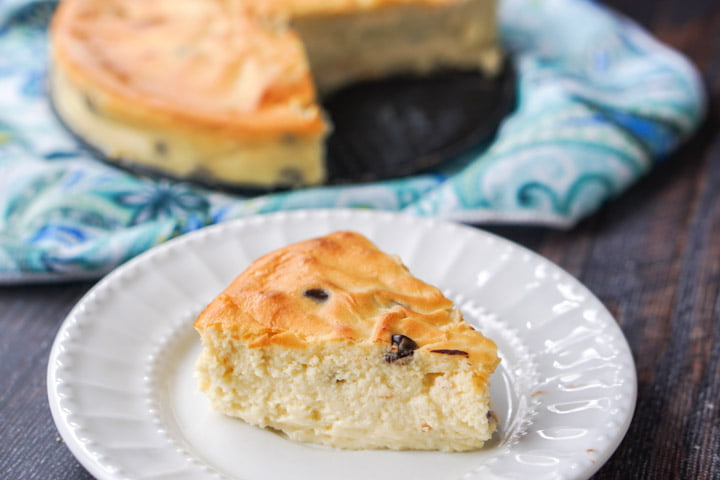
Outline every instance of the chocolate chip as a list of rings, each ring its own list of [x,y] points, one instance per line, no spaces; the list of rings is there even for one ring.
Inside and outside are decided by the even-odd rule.
[[[217,181],[217,179],[211,170],[203,166],[199,166],[192,170],[189,176],[199,181],[212,183]]]
[[[457,355],[468,356],[468,353],[464,351],[451,349],[439,349],[435,350],[431,350],[431,353],[437,353],[451,355]]]
[[[165,142],[161,140],[157,140],[154,144],[154,149],[157,154],[162,156],[166,156],[168,148],[166,143]]]
[[[294,145],[298,143],[299,143],[299,139],[297,135],[290,133],[286,133],[281,136],[281,142],[288,145]]]
[[[277,185],[283,187],[296,188],[304,184],[304,177],[303,173],[300,169],[293,167],[287,167],[278,172]]]
[[[88,95],[89,94],[84,94],[83,97],[84,102],[86,106],[89,111],[95,114],[99,114],[100,113],[98,108],[93,98]]]
[[[328,292],[322,289],[315,288],[313,289],[304,290],[303,295],[316,301],[317,302],[324,302],[328,300],[329,296]]]
[[[493,424],[496,425],[499,423],[499,419],[497,414],[493,411],[489,410],[486,415],[489,424]]]
[[[392,342],[391,350],[385,354],[385,362],[392,363],[403,358],[412,356],[414,351],[418,346],[414,341],[405,335],[397,334],[393,334],[391,338],[391,344]]]
[[[404,335],[398,334],[393,334],[391,340],[393,345],[397,345],[401,351],[408,351],[412,352],[414,350],[418,348],[418,345],[410,338]]]

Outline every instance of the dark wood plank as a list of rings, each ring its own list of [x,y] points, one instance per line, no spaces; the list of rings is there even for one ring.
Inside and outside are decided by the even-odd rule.
[[[634,8],[632,15],[652,30],[658,38],[681,51],[699,67],[708,90],[711,106],[706,124],[694,139],[629,193],[610,205],[590,221],[617,233],[617,242],[607,242],[601,229],[595,232],[597,253],[613,266],[596,261],[579,277],[607,303],[618,317],[636,358],[639,381],[638,405],[633,423],[621,447],[595,478],[601,479],[648,478],[711,479],[720,478],[720,358],[720,204],[718,196],[720,180],[720,114],[717,109],[720,90],[720,4],[711,1],[667,2],[636,2],[615,6],[621,10]]]
[[[63,285],[0,288],[0,376],[2,383],[0,394],[0,477],[10,479],[44,480],[49,479],[88,479],[92,478],[75,459],[60,438],[52,420],[47,398],[46,380],[47,358],[56,332],[69,310],[89,288],[90,283],[74,283]]]
[[[718,389],[717,360],[711,353],[720,343],[717,330],[712,328],[717,315],[715,310],[718,294],[717,260],[720,254],[717,232],[720,216],[717,189],[720,179],[720,145],[716,139],[701,162],[691,164],[666,187],[641,195],[655,202],[639,206],[638,212],[632,216],[636,223],[624,232],[617,232],[617,226],[610,227],[617,235],[617,242],[598,242],[596,259],[580,277],[615,313],[627,336],[636,358],[639,381],[639,394],[636,415],[626,441],[598,478],[715,478],[720,473],[717,456],[707,455],[708,450],[717,452],[717,443],[699,443],[688,440],[699,433],[704,436],[711,429],[717,414],[711,402],[698,405],[698,398],[706,398]],[[686,468],[694,469],[692,476],[683,473]],[[635,208],[636,204],[628,203],[627,208]],[[632,193],[625,198],[631,202]],[[615,207],[605,213],[611,215]]]

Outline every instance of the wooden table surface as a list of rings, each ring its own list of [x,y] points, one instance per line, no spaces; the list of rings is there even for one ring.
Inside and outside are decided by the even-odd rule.
[[[701,70],[711,101],[709,119],[691,141],[627,193],[572,230],[563,232],[534,228],[489,228],[493,231],[522,244],[551,259],[585,283],[613,313],[625,333],[636,360],[639,385],[637,409],[628,434],[613,456],[593,479],[720,479],[720,248],[720,115],[717,104],[720,97],[720,3],[716,0],[668,0],[625,2],[606,2],[637,20],[662,40],[686,54]],[[94,283],[84,282],[63,284],[0,288],[0,477],[11,479],[80,479],[91,478],[64,445],[52,421],[48,405],[45,379],[48,354],[55,334],[68,311]]]

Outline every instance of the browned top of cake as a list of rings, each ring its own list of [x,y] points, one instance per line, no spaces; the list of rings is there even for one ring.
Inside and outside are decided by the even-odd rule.
[[[346,341],[389,345],[393,343],[400,349],[411,347],[417,353],[422,352],[467,357],[472,361],[494,368],[498,361],[495,344],[472,328],[448,299],[436,288],[413,276],[397,258],[384,253],[365,237],[355,232],[344,231],[293,244],[269,253],[255,261],[226,288],[197,318],[195,326],[199,331],[214,325],[232,332],[233,337],[251,347],[259,347],[273,344],[301,348],[313,342]]]
[[[61,63],[65,71],[78,86],[99,87],[105,95],[98,100],[116,114],[149,122],[175,122],[180,125],[207,127],[254,135],[275,134],[279,132],[320,133],[326,128],[319,109],[314,103],[315,94],[302,44],[295,33],[278,23],[261,21],[248,11],[246,1],[175,0],[64,0],[60,5],[52,23],[53,61]]]

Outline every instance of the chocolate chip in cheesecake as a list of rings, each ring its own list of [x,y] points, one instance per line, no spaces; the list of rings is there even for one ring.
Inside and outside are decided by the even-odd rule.
[[[405,335],[397,334],[393,334],[391,337],[391,350],[385,354],[385,362],[392,363],[407,357],[411,357],[418,346],[415,341]]]
[[[329,297],[328,291],[322,289],[316,288],[304,290],[303,295],[319,303],[327,301]]]
[[[460,350],[450,349],[435,349],[437,350],[432,350],[429,352],[433,353],[437,353],[451,355],[457,355],[468,356],[468,353],[464,351]]]
[[[299,138],[297,135],[290,133],[286,133],[281,136],[281,141],[283,144],[290,145],[295,145],[299,143]]]
[[[296,188],[302,186],[304,182],[304,177],[303,173],[300,169],[293,167],[286,167],[279,171],[276,182],[279,187],[290,188]]]
[[[167,143],[161,140],[156,140],[154,144],[154,149],[157,154],[161,156],[165,156],[168,152],[168,148]]]
[[[99,114],[100,112],[95,101],[90,95],[86,94],[83,95],[83,100],[85,104],[87,109],[91,112],[95,114]]]
[[[489,424],[493,425],[497,425],[499,423],[499,419],[497,414],[493,411],[489,410],[486,415]]]
[[[217,181],[217,179],[211,170],[203,166],[199,166],[192,170],[189,176],[190,177],[199,181],[204,182],[212,183]]]

